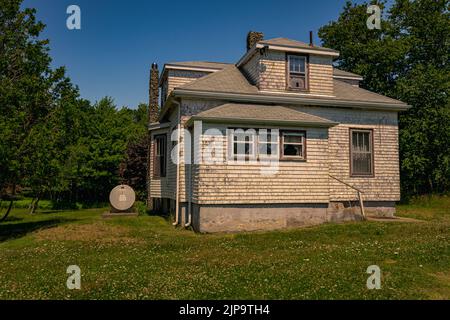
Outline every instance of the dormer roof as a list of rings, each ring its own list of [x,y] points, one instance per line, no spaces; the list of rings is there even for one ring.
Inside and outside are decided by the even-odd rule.
[[[257,43],[264,45],[275,46],[282,47],[288,49],[288,50],[293,48],[296,49],[309,49],[339,54],[339,52],[335,50],[329,48],[325,48],[320,46],[314,45],[311,46],[310,44],[300,41],[290,39],[281,37],[278,38],[274,38],[266,40],[263,40]]]

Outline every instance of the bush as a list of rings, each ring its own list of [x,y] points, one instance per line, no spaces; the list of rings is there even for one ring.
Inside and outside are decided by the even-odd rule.
[[[134,206],[139,215],[146,215],[148,212],[147,207],[145,203],[141,201],[136,201]]]
[[[29,208],[32,201],[32,199],[30,198],[25,198],[15,201],[14,202],[14,208],[24,209],[28,209]],[[53,205],[51,201],[47,200],[40,200],[38,204],[38,209],[45,210],[51,210],[53,209]]]

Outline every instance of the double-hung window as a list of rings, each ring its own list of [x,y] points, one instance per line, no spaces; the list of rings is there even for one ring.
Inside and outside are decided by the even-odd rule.
[[[351,176],[373,176],[374,172],[373,155],[373,131],[369,130],[351,129],[350,132],[350,166]]]
[[[232,144],[230,147],[230,154],[233,158],[237,158],[244,159],[254,158],[256,154],[256,141],[257,143],[256,134],[256,130],[252,129],[230,129],[230,136],[232,140]]]
[[[167,154],[167,139],[166,135],[158,135],[154,137],[154,155],[153,159],[154,159],[153,169],[154,177],[157,178],[164,177],[166,176]]]
[[[287,160],[306,160],[306,131],[283,131],[281,134],[281,158]]]
[[[308,86],[307,81],[307,56],[291,55],[287,55],[288,71],[288,88],[295,90],[307,90]]]
[[[279,129],[258,129],[258,156],[260,159],[265,158],[278,158],[279,154]]]
[[[277,129],[229,129],[229,154],[231,159],[272,159],[274,158],[284,160],[306,160],[306,131],[280,131]]]

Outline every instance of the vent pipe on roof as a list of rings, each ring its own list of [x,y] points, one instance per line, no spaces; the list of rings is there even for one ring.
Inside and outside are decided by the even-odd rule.
[[[262,32],[250,31],[247,36],[247,51],[251,49],[256,43],[263,40],[264,39],[264,35]]]
[[[313,39],[313,31],[311,31],[309,32],[310,38],[310,44],[309,42],[310,47],[313,47],[314,46]]]
[[[149,90],[149,103],[148,118],[149,124],[152,123],[157,122],[159,118],[159,86],[158,84],[159,80],[159,76],[158,65],[154,62],[151,67],[150,73]]]

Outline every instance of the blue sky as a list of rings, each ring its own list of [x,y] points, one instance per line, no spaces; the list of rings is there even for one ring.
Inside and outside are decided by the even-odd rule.
[[[318,41],[317,34],[319,27],[337,18],[345,2],[344,0],[248,1],[240,0],[204,1],[86,0],[25,0],[23,6],[37,8],[37,17],[48,26],[42,36],[50,39],[51,54],[54,66],[66,66],[68,74],[74,83],[79,86],[82,97],[94,101],[106,96],[111,96],[119,107],[124,105],[135,108],[139,102],[148,102],[148,79],[149,67],[153,61],[158,63],[161,70],[164,63],[171,61],[196,60],[228,62],[235,62],[244,54],[246,35],[249,30],[262,31],[266,38],[285,37],[309,42],[309,30],[314,31],[316,44]],[[67,6],[77,4],[81,9],[81,30],[70,30],[66,28]]]

